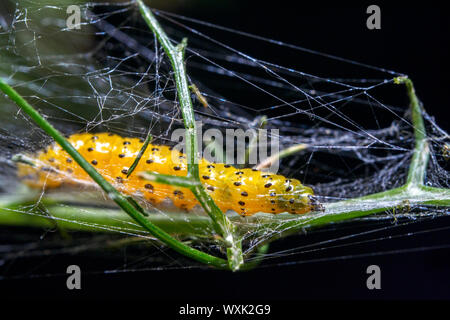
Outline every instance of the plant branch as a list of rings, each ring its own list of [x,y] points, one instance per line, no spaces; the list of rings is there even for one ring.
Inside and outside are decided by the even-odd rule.
[[[256,170],[261,170],[269,167],[275,162],[282,158],[290,156],[299,152],[309,147],[305,144],[298,144],[293,146],[292,146],[283,150],[276,154],[266,159],[255,167]]]
[[[407,181],[406,185],[410,188],[421,186],[423,186],[425,178],[427,165],[428,163],[430,153],[427,140],[426,131],[422,115],[422,108],[419,100],[416,94],[412,81],[407,77],[398,77],[393,80],[397,84],[405,84],[410,102],[412,124],[413,124],[415,140],[415,146],[408,173]]]
[[[188,161],[188,171],[187,178],[193,178],[195,181],[200,182],[198,163],[199,158],[196,131],[195,119],[184,62],[184,55],[187,44],[187,40],[185,37],[179,45],[173,46],[170,40],[151,11],[141,0],[137,1],[142,17],[153,32],[162,46],[171,63],[174,74],[180,106],[186,131],[186,150]],[[216,232],[222,236],[227,247],[227,252],[229,265],[232,270],[238,270],[243,261],[241,242],[235,236],[235,227],[221,211],[204,189],[202,184],[191,189],[215,225]],[[169,179],[165,176],[164,179]]]
[[[148,145],[152,139],[152,136],[150,132],[148,132],[148,134],[136,158],[131,166],[128,170],[127,175],[128,178],[137,166],[139,162],[146,150],[148,146]]]

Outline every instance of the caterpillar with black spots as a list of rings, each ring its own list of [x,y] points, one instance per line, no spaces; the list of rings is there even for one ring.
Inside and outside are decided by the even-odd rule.
[[[104,178],[114,185],[120,191],[129,195],[141,194],[147,202],[157,205],[169,198],[176,207],[189,211],[200,204],[189,189],[143,180],[138,173],[148,171],[179,176],[187,176],[187,159],[186,155],[165,145],[149,145],[133,172],[127,177],[129,167],[132,165],[143,145],[144,141],[138,138],[127,138],[111,133],[82,133],[71,135],[68,140],[86,160],[90,162]],[[199,162],[200,179],[206,190],[222,211],[232,210],[243,216],[247,216],[262,212],[275,214],[285,212],[301,214],[320,209],[320,205],[313,195],[313,190],[309,187],[302,185],[299,180],[287,178],[283,176],[251,169],[238,169],[230,165],[210,162],[203,158]],[[88,175],[60,146],[54,143],[43,150],[29,156],[34,164],[18,163],[18,176],[29,186],[39,188],[54,188],[64,185],[74,186],[84,184],[93,184],[93,180]]]

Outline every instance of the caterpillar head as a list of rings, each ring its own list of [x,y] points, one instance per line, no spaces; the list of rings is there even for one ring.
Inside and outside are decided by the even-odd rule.
[[[280,196],[278,200],[278,206],[287,212],[295,214],[301,214],[306,213],[312,211],[322,211],[323,207],[314,195],[313,190],[309,187],[302,185],[299,180],[294,179],[290,179],[285,181],[285,190]]]

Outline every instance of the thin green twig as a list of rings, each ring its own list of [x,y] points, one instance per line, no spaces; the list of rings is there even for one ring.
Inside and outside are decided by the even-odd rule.
[[[138,164],[143,155],[146,150],[148,146],[148,145],[152,139],[152,134],[151,136],[150,130],[145,140],[136,158],[131,166],[128,170],[127,175],[128,178],[134,170]]]
[[[142,172],[138,174],[142,178],[148,181],[176,186],[181,187],[188,188],[190,189],[197,186],[201,186],[201,183],[191,178],[186,177],[182,176],[176,176],[163,174],[159,174],[154,172]]]
[[[184,62],[184,55],[187,44],[187,40],[185,37],[179,45],[173,46],[170,40],[151,11],[141,0],[137,1],[142,17],[153,32],[162,46],[171,63],[177,88],[177,92],[186,132],[185,136],[186,142],[186,152],[188,160],[188,169],[187,178],[191,178],[193,183],[200,182],[198,163],[199,156],[198,151],[195,119]],[[232,270],[238,270],[243,263],[242,249],[240,240],[236,239],[235,232],[235,227],[223,213],[204,189],[202,185],[196,185],[190,189],[194,194],[212,220],[215,226],[216,232],[222,236],[227,247],[227,253],[229,265]]]
[[[407,77],[399,77],[394,79],[394,82],[398,84],[405,84],[410,102],[411,118],[414,130],[415,142],[415,146],[408,173],[406,185],[410,188],[421,186],[424,184],[425,176],[430,153],[426,135],[426,131],[422,115],[422,109],[414,88],[412,81]]]
[[[249,164],[250,157],[257,148],[258,143],[259,139],[259,134],[258,130],[260,129],[264,129],[267,124],[267,117],[268,116],[264,115],[262,116],[257,118],[256,120],[258,129],[257,127],[256,133],[252,138],[245,153],[245,165]]]
[[[198,88],[194,83],[191,83],[191,85],[189,85],[189,89],[194,93],[200,103],[206,108],[208,108],[209,105],[207,100],[202,94]]]
[[[262,169],[270,167],[274,162],[278,161],[283,158],[286,157],[290,156],[308,148],[308,145],[304,144],[298,144],[293,146],[292,146],[285,149],[266,159],[255,167],[256,170],[262,170]]]

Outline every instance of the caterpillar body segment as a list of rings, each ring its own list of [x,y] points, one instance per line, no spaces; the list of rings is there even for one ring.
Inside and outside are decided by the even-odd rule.
[[[148,171],[177,176],[187,176],[187,159],[186,155],[168,146],[149,144],[145,152],[133,172],[127,177],[128,171],[138,154],[144,142],[141,138],[126,138],[110,133],[82,133],[72,135],[68,139],[81,155],[95,167],[101,175],[120,191],[129,195],[139,195],[156,206],[168,198],[178,208],[189,211],[199,204],[189,189],[142,180],[138,172]],[[200,179],[206,190],[222,211],[232,210],[241,215],[252,215],[258,212],[275,213],[288,212],[294,214],[302,214],[319,209],[320,205],[314,198],[312,189],[301,184],[298,180],[253,169],[238,169],[230,165],[210,162],[205,159],[200,159],[199,164]],[[94,183],[85,171],[56,143],[29,157],[34,161],[34,166],[23,163],[18,163],[18,175],[29,186],[40,188],[54,188],[64,185],[93,185]]]

